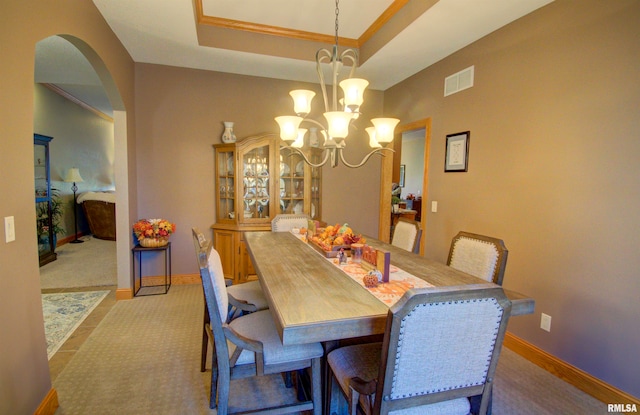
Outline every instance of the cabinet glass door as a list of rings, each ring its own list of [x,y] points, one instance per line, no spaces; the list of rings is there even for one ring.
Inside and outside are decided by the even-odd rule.
[[[305,179],[305,163],[301,155],[288,149],[282,149],[280,155],[280,200],[279,213],[290,213],[299,214],[304,213]]]
[[[235,201],[235,179],[234,160],[235,152],[230,149],[227,151],[222,150],[217,152],[217,182],[219,195],[217,208],[218,220],[233,220],[235,217],[234,207]]]
[[[262,219],[270,217],[272,207],[269,182],[271,180],[269,168],[270,164],[269,156],[270,147],[265,145],[248,150],[242,154],[243,206],[243,217],[244,221],[251,221],[251,219]]]
[[[310,174],[311,178],[310,183],[311,204],[310,205],[309,216],[313,219],[321,219],[321,177],[322,167],[310,167]],[[322,150],[315,148],[311,149],[310,159],[312,163],[317,164],[322,161]]]

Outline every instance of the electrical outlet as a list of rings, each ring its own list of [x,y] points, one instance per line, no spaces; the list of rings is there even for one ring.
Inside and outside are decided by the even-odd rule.
[[[551,324],[551,316],[543,313],[541,313],[541,321],[540,328],[548,332],[550,332]]]
[[[438,202],[436,201],[432,201],[431,204],[431,211],[432,213],[436,213],[438,208]]]
[[[5,242],[8,243],[10,242],[15,241],[15,229],[14,218],[13,216],[9,216],[4,218],[5,236]]]

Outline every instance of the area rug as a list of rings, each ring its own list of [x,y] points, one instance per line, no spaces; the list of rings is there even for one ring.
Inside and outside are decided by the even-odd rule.
[[[110,291],[90,291],[88,292],[77,292],[46,294],[42,294],[42,300],[47,348],[48,359],[50,359],[93,310],[107,295]]]

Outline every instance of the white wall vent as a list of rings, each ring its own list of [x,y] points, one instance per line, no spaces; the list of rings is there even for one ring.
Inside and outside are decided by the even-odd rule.
[[[449,76],[445,78],[444,93],[445,97],[468,88],[472,87],[474,83],[474,65],[455,74]]]

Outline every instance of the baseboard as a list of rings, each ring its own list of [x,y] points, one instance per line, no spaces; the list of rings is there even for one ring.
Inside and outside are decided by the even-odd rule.
[[[56,411],[59,406],[58,398],[56,390],[52,388],[47,394],[38,407],[34,413],[34,415],[53,415]]]
[[[201,284],[200,274],[180,274],[171,276],[171,285],[182,285]],[[142,282],[143,286],[161,285],[164,284],[165,278],[162,274],[162,276],[146,276],[142,277]],[[130,300],[134,297],[132,288],[116,289],[116,300]]]
[[[171,275],[171,285],[182,285],[201,284],[200,274],[180,274],[178,275]],[[142,277],[142,286],[157,285],[164,284],[165,279],[164,274],[160,276],[146,276]]]
[[[132,288],[124,288],[120,289],[120,288],[116,290],[116,299],[117,301],[124,300],[131,300],[133,297],[133,292]]]
[[[56,247],[59,247],[72,241],[76,239],[76,236],[74,235],[69,235],[69,236],[57,240]],[[77,237],[78,239],[86,235],[85,233],[81,232],[77,234]]]
[[[525,358],[540,367],[595,398],[605,403],[619,403],[640,405],[640,399],[614,387],[580,369],[565,362],[535,346],[512,334],[507,331],[504,341],[504,346]]]

